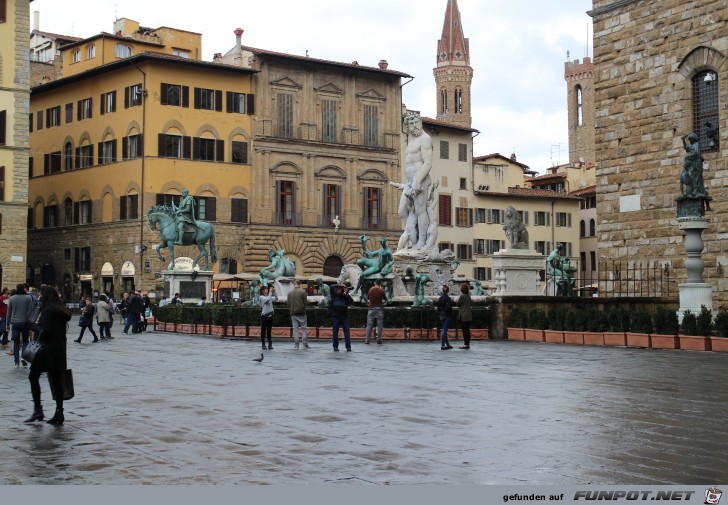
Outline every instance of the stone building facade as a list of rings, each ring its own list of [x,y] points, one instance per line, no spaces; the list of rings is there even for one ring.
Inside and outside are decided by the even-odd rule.
[[[693,131],[699,134],[704,163],[705,186],[712,197],[709,228],[703,234],[706,246],[703,255],[705,266],[704,279],[714,287],[715,308],[728,308],[728,177],[726,162],[728,150],[728,127],[725,116],[728,99],[728,25],[724,16],[728,9],[728,0],[698,0],[687,2],[668,0],[594,0],[591,14],[594,26],[597,198],[599,253],[602,258],[660,267],[679,283],[686,281],[684,237],[677,227],[675,198],[679,195],[678,179],[685,154],[682,137]]]
[[[27,36],[29,29],[29,0],[7,0],[0,3],[0,270],[0,280],[3,286],[13,286],[26,280],[26,258],[28,198],[29,108],[29,65],[27,47]]]
[[[384,235],[394,248],[402,227],[398,212],[399,193],[388,183],[401,181],[401,79],[409,75],[389,69],[384,59],[375,67],[330,61],[243,46],[241,42],[242,30],[236,30],[236,45],[217,61],[255,70],[253,82],[258,104],[255,115],[253,157],[251,222],[246,232],[246,271],[256,271],[269,264],[268,247],[283,248],[296,264],[298,274],[312,276],[322,273],[336,278],[344,264],[353,263],[361,256],[360,236],[364,233],[374,240]],[[337,216],[340,223],[337,232],[332,223]]]

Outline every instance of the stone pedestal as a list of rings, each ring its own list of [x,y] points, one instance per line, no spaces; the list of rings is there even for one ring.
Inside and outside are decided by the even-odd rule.
[[[704,248],[704,243],[702,239],[702,233],[709,225],[709,218],[701,217],[681,217],[677,219],[680,229],[686,233],[685,246],[688,258],[684,263],[688,274],[687,282],[678,286],[680,303],[678,314],[679,321],[682,322],[683,314],[688,310],[697,315],[703,305],[712,310],[713,286],[704,282],[703,278],[704,264],[702,257],[702,252]]]
[[[498,252],[493,254],[492,261],[496,286],[495,296],[511,295],[534,296],[544,295],[538,289],[539,271],[545,269],[545,257],[531,250],[513,249],[502,249]]]
[[[294,286],[295,277],[280,277],[275,279],[273,283],[273,287],[275,287],[276,295],[278,298],[278,302],[281,303],[286,302],[288,294],[293,290]]]
[[[198,302],[203,297],[209,301],[211,294],[213,271],[199,271],[165,270],[161,272],[165,285],[165,297],[172,297],[175,293],[179,293],[183,302],[190,303]]]
[[[425,289],[425,296],[434,296],[439,297],[442,293],[442,286],[448,285],[451,296],[459,296],[460,292],[459,287],[452,284],[451,263],[445,262],[439,262],[416,259],[396,259],[393,269],[397,276],[393,280],[393,293],[395,297],[412,297],[414,293],[414,283],[407,274],[409,271],[414,276],[425,273],[429,275],[430,282],[427,283]]]

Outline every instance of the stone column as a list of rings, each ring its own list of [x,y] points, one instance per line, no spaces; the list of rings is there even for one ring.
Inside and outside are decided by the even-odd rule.
[[[684,313],[688,310],[697,315],[703,305],[710,309],[712,308],[712,285],[705,283],[703,278],[704,264],[702,257],[702,252],[704,248],[702,233],[709,225],[709,219],[705,217],[681,217],[677,219],[680,229],[685,231],[686,237],[684,242],[688,258],[684,263],[688,274],[687,282],[678,286],[679,292],[680,306],[678,312],[678,317],[681,323]]]

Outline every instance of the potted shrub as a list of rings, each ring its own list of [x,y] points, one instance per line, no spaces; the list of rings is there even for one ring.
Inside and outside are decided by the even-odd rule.
[[[655,312],[654,321],[654,333],[650,335],[651,344],[652,348],[663,349],[679,349],[679,338],[677,337],[679,330],[679,324],[676,312],[668,309],[662,306],[658,306]]]
[[[717,336],[711,336],[711,347],[713,351],[722,352],[728,352],[728,311],[724,310],[717,313],[714,323],[715,331]]]
[[[604,345],[615,346],[623,346],[627,345],[626,333],[630,328],[630,315],[629,311],[622,307],[617,307],[615,306],[608,310],[607,314],[606,329],[604,333]]]
[[[679,336],[679,341],[680,349],[689,350],[699,350],[703,351],[707,350],[711,350],[711,341],[709,336],[698,336],[698,317],[689,310],[686,310],[683,316],[681,327],[681,332]],[[701,313],[702,311],[703,307],[701,307]]]
[[[547,317],[547,326],[544,330],[544,341],[552,343],[564,343],[564,323],[565,311],[562,307],[559,306],[555,307],[551,307],[548,312]]]
[[[527,319],[527,314],[521,307],[515,307],[511,313],[510,317],[510,321],[507,327],[507,339],[512,340],[525,340],[524,328],[526,327]]]
[[[574,306],[566,310],[564,318],[564,343],[569,344],[584,344],[583,328],[581,328],[577,310]]]
[[[595,308],[591,308],[587,310],[582,310],[577,318],[577,323],[583,330],[584,343],[587,345],[605,345],[604,334],[605,329],[604,324],[605,319],[601,310]]]
[[[653,330],[653,326],[652,315],[645,310],[635,310],[631,312],[630,331],[626,332],[627,346],[629,347],[650,348],[650,335]]]
[[[526,329],[524,331],[525,335],[524,336],[525,340],[543,342],[544,340],[544,330],[547,325],[547,317],[545,312],[539,308],[534,308],[528,313],[528,317]]]

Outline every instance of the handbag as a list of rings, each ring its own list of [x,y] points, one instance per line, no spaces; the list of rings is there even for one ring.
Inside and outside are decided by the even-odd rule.
[[[22,351],[22,359],[28,362],[33,363],[43,355],[45,348],[43,344],[38,340],[33,340],[27,344],[26,348]]]
[[[84,327],[85,325],[85,318],[82,314],[79,319],[78,327]]]
[[[67,369],[61,373],[61,380],[63,385],[64,401],[72,399],[75,395],[73,380],[72,369]],[[49,374],[48,379],[53,399],[55,400],[55,391],[54,386],[52,382],[51,376]]]

